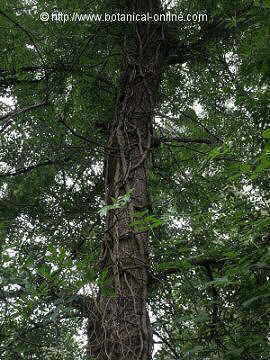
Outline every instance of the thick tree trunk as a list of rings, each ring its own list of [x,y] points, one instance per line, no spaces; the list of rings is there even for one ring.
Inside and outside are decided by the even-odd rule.
[[[130,201],[122,208],[110,210],[106,220],[106,232],[103,242],[103,250],[101,264],[101,268],[107,272],[107,284],[105,289],[110,290],[113,294],[104,294],[101,290],[97,302],[99,313],[99,324],[94,326],[92,322],[89,326],[89,354],[93,359],[104,360],[147,360],[151,359],[153,341],[147,306],[149,261],[148,234],[146,230],[140,232],[129,225],[134,219],[134,213],[149,208],[149,199],[147,183],[147,173],[149,165],[149,153],[151,148],[153,112],[158,100],[162,58],[161,52],[162,40],[162,25],[157,23],[137,23],[131,25],[133,31],[123,41],[123,60],[119,86],[120,90],[116,108],[115,119],[110,129],[110,135],[107,152],[105,183],[106,204],[112,204],[112,198],[117,198],[132,190]],[[129,1],[129,12],[144,13],[160,13],[160,5],[159,0],[142,0],[140,1]]]

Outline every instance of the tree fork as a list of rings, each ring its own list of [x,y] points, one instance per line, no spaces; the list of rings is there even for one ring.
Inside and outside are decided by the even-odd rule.
[[[148,231],[138,232],[130,225],[134,217],[134,212],[150,207],[147,180],[147,172],[149,165],[149,155],[152,139],[152,122],[155,108],[157,104],[163,60],[162,50],[163,38],[163,25],[156,23],[136,23],[131,25],[132,29],[131,34],[123,39],[123,54],[121,74],[119,82],[119,93],[114,120],[110,128],[105,170],[105,199],[107,205],[111,204],[113,198],[117,198],[131,191],[131,197],[129,203],[122,208],[110,210],[106,218],[106,233],[103,240],[101,266],[106,275],[106,285],[100,292],[97,299],[97,303],[100,313],[100,324],[89,324],[88,332],[89,338],[89,354],[92,358],[100,360],[150,360],[152,356],[153,341],[151,327],[147,307],[149,258],[148,241]],[[140,1],[127,1],[129,12],[157,14],[161,12],[160,0],[142,0]]]

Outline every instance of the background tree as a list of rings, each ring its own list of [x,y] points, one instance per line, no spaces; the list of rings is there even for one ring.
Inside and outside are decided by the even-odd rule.
[[[79,6],[63,0],[44,4],[2,1],[0,12],[2,51],[0,57],[1,125],[1,289],[1,340],[0,351],[2,359],[85,359],[151,359],[152,332],[156,343],[154,359],[268,359],[269,351],[269,194],[268,176],[270,164],[269,153],[269,3],[250,1],[177,1],[171,6],[176,13],[207,12],[208,22],[150,23],[40,22],[39,13],[59,11],[66,13],[143,12],[161,13],[167,10],[158,1],[80,2]],[[88,332],[88,354],[73,335],[83,328]]]

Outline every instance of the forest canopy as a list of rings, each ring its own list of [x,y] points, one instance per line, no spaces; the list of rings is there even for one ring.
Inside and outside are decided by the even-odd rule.
[[[24,359],[99,360],[268,360],[270,351],[269,335],[270,205],[269,181],[270,161],[269,81],[270,76],[270,1],[180,0],[171,1],[147,0],[81,1],[77,3],[65,0],[43,1],[1,0],[0,7],[0,259],[0,358],[4,360]],[[183,15],[183,21],[128,21],[91,21],[82,14],[169,14]]]

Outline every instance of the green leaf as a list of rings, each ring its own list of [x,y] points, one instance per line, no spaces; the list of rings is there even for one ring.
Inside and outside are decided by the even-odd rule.
[[[43,265],[37,269],[37,272],[41,275],[48,279],[52,278],[51,277],[51,266],[46,264]]]
[[[262,134],[262,137],[266,139],[270,139],[270,129],[265,130]]]
[[[126,205],[130,200],[133,190],[134,189],[131,189],[124,195],[117,198],[112,198],[113,204],[111,205],[107,205],[102,208],[98,211],[101,216],[103,216],[107,215],[108,211],[125,207]]]
[[[108,274],[108,269],[106,269],[102,271],[99,276],[97,280],[97,284],[101,286],[105,284],[106,283],[108,279],[107,280]]]
[[[94,270],[90,270],[86,272],[84,278],[86,280],[89,282],[94,282],[92,281],[96,280],[97,276],[97,274]]]

